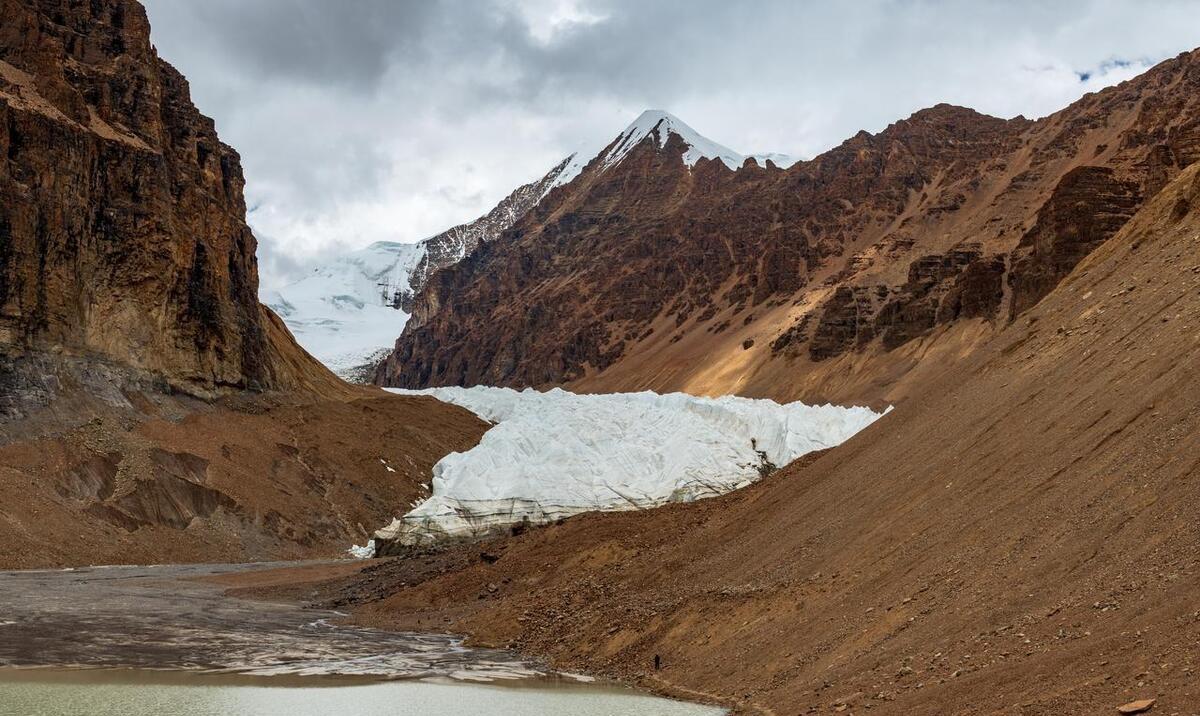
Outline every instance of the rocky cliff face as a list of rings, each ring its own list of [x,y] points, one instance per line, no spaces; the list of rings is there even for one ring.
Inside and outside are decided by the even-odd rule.
[[[1070,171],[1061,179],[1049,198],[1039,211],[1037,222],[1021,239],[1013,253],[1014,266],[1009,278],[1013,293],[1010,304],[1013,317],[1033,306],[1048,294],[1083,258],[1118,231],[1131,217],[1141,202],[1138,182],[1117,180],[1114,170],[1108,167],[1084,166]]]
[[[212,122],[192,105],[186,80],[154,52],[144,9],[132,0],[81,3],[64,0],[0,0],[0,233],[0,352],[9,358],[47,351],[96,357],[151,375],[182,391],[208,397],[227,389],[267,389],[326,382],[324,372],[297,349],[281,325],[257,304],[256,240],[244,221],[243,179],[238,154],[218,139]]]
[[[351,389],[299,348],[281,320],[258,304],[255,241],[244,220],[243,179],[236,152],[219,141],[211,122],[192,106],[185,79],[154,54],[144,9],[133,0],[0,0],[0,496],[0,568],[130,562],[235,561],[334,556],[394,515],[396,507],[423,496],[430,469],[445,453],[472,447],[487,426],[452,406]]]
[[[820,157],[784,169],[750,162],[735,171],[717,160],[683,161],[687,146],[677,135],[642,141],[613,166],[595,161],[567,186],[559,188],[497,240],[434,277],[417,299],[411,323],[376,376],[380,383],[408,386],[487,383],[511,386],[561,384],[596,390],[648,388],[795,398],[880,401],[889,398],[921,354],[937,346],[959,355],[983,332],[993,331],[1047,294],[1090,250],[1113,234],[1145,200],[1199,156],[1200,52],[1166,62],[1135,80],[1090,96],[1047,118],[1002,120],[944,104],[922,111],[874,135],[860,133]]]
[[[569,156],[540,179],[518,187],[486,214],[471,222],[453,227],[419,243],[424,247],[424,254],[409,275],[409,290],[398,294],[394,298],[395,306],[409,313],[413,311],[416,295],[422,290],[436,271],[456,263],[475,250],[479,245],[493,240],[519,220],[540,201],[556,183],[570,161]]]

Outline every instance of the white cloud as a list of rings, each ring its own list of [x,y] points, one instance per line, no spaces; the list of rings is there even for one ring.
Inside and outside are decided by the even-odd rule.
[[[532,38],[541,45],[549,45],[559,40],[573,31],[603,22],[608,18],[607,14],[594,11],[585,6],[582,0],[507,0],[500,3],[504,9],[520,17]]]

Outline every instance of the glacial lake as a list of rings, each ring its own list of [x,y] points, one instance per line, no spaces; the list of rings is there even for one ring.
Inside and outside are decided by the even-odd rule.
[[[195,578],[275,565],[166,565],[146,567],[104,567],[0,573],[0,715],[139,715],[179,714],[183,716],[282,714],[286,716],[339,715],[543,714],[709,716],[722,713],[721,709],[654,697],[634,690],[557,675],[508,651],[466,647],[455,635],[393,632],[339,625],[339,612],[308,609],[296,604],[254,601],[227,596],[220,586]]]
[[[92,670],[42,672],[22,671],[0,671],[0,714],[7,716],[94,716],[106,714],[129,716],[329,716],[335,714],[342,716],[460,716],[468,714],[615,716],[713,716],[722,710],[663,699],[623,689],[541,680],[512,683],[481,684],[446,680],[405,680],[337,685],[333,683],[309,684],[283,677],[262,677],[258,683],[231,681],[218,677],[180,673]]]

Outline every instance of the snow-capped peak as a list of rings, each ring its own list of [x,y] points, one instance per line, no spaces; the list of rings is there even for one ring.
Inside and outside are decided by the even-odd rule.
[[[662,110],[646,110],[622,132],[617,141],[604,158],[605,166],[617,165],[632,149],[653,135],[660,147],[665,146],[671,134],[678,135],[689,148],[683,156],[685,164],[692,167],[700,158],[719,159],[732,169],[739,169],[745,160],[744,156],[706,138],[675,116]]]
[[[683,160],[687,166],[694,166],[700,158],[718,159],[731,169],[736,170],[742,167],[747,158],[752,159],[760,166],[765,167],[768,159],[780,168],[787,168],[798,160],[785,154],[773,153],[746,155],[736,152],[705,137],[677,117],[663,110],[646,110],[619,134],[606,150],[576,151],[568,160],[549,188],[565,185],[578,176],[593,158],[599,158],[603,169],[617,165],[637,146],[648,138],[652,138],[661,147],[665,146],[673,133],[678,136],[688,148],[683,155]]]
[[[767,159],[784,168],[796,161],[781,154],[744,156],[704,137],[678,118],[662,110],[647,110],[614,139],[599,147],[574,153],[541,179],[519,187],[486,215],[414,244],[379,242],[326,263],[301,280],[273,291],[263,291],[262,299],[283,319],[301,345],[335,372],[350,379],[362,378],[363,370],[386,354],[405,326],[413,297],[435,271],[458,262],[478,245],[494,239],[542,200],[554,187],[568,184],[595,160],[601,172],[620,163],[634,147],[648,140],[663,148],[674,134],[687,146],[682,159],[690,167],[702,158],[718,159],[736,172],[749,157],[765,167]]]

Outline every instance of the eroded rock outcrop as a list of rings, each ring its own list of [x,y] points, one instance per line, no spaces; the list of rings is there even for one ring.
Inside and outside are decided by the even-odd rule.
[[[1012,287],[1011,314],[1016,316],[1039,302],[1088,254],[1113,235],[1132,217],[1142,200],[1137,183],[1118,179],[1113,169],[1106,167],[1084,166],[1073,170],[1064,176],[1039,212],[1037,222],[1031,230],[1023,236],[1013,254],[1013,269],[1008,279]],[[1151,156],[1162,154],[1156,150]]]
[[[921,256],[909,265],[907,282],[895,287],[886,284],[839,286],[820,309],[814,332],[808,342],[808,353],[812,360],[819,361],[865,347],[878,337],[884,349],[890,350],[931,333],[936,326],[964,319],[980,318],[990,320],[997,318],[1003,298],[1003,281],[1006,271],[1004,256],[984,256],[979,245],[967,245],[943,254]],[[774,350],[781,350],[804,340],[795,334],[788,334]]]
[[[93,355],[160,377],[175,389],[207,397],[227,389],[270,389],[324,381],[323,370],[303,355],[257,303],[256,241],[244,220],[243,179],[238,154],[218,139],[212,121],[194,108],[185,78],[155,54],[144,9],[132,0],[97,2],[3,0],[0,5],[0,247],[0,351],[10,355],[39,350]]]

